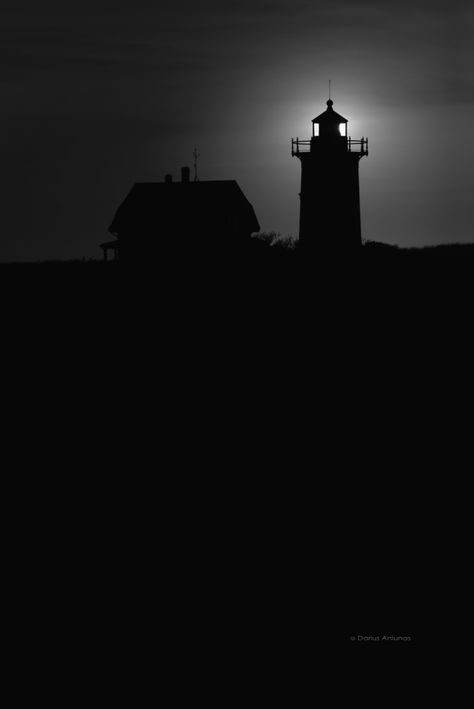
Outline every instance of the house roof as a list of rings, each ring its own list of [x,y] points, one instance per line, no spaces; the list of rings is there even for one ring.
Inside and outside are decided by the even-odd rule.
[[[245,196],[235,180],[221,181],[136,183],[118,209],[108,231],[113,234],[140,229],[156,232],[163,228],[189,226],[195,223],[199,225],[206,223],[214,228],[225,227],[230,219],[237,220],[241,228],[251,233],[259,231],[260,227],[252,206]]]
[[[312,123],[323,123],[323,122],[339,124],[348,122],[348,120],[333,110],[332,105],[333,105],[333,101],[329,99],[327,102],[328,109],[313,119]]]

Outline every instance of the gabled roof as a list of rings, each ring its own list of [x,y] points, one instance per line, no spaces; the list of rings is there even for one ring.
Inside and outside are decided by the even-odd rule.
[[[259,231],[260,227],[252,206],[245,196],[235,180],[224,180],[222,181],[136,183],[118,209],[108,231],[113,234],[144,227],[154,230],[172,222],[176,225],[193,221],[197,223],[205,221],[214,227],[224,226],[230,216],[237,218],[239,222],[249,233]]]
[[[312,123],[320,123],[324,122],[341,124],[339,123],[347,123],[348,119],[345,118],[333,110],[332,105],[333,105],[333,101],[329,99],[327,103],[328,108],[322,113],[312,120]]]

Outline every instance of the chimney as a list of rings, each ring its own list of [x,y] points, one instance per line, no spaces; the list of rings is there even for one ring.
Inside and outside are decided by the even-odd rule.
[[[166,174],[165,177],[165,183],[169,184],[172,183],[172,179],[173,179],[171,174]]]
[[[182,167],[181,170],[181,179],[183,183],[189,183],[190,179],[190,168],[188,167]]]

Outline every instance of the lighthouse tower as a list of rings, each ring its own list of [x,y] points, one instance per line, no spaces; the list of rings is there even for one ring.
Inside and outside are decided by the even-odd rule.
[[[347,134],[347,119],[334,111],[333,102],[330,98],[325,111],[312,120],[312,136],[310,140],[292,140],[292,155],[300,158],[302,171],[301,177],[299,245],[301,250],[308,252],[343,254],[355,250],[361,243],[360,203],[359,192],[359,175],[358,170],[360,158],[368,154],[368,139],[352,140]]]

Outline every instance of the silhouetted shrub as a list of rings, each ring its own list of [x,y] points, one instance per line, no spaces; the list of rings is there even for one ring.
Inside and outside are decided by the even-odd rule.
[[[263,242],[270,246],[279,248],[292,250],[296,247],[297,239],[291,235],[284,236],[279,232],[273,231],[268,232],[259,232],[252,237]]]

